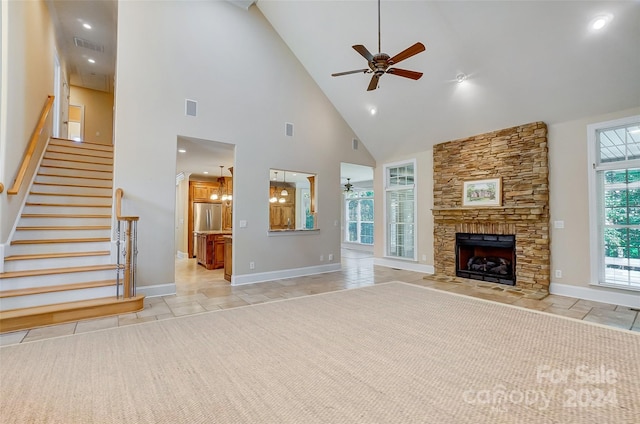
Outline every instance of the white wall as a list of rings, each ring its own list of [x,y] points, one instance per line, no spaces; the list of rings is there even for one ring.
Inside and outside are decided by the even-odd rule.
[[[31,135],[38,120],[47,96],[54,94],[54,53],[55,45],[52,26],[47,8],[43,1],[2,1],[2,53],[0,117],[0,180],[7,188],[12,185],[22,160]],[[0,244],[6,243],[30,181],[26,180],[19,195],[7,196],[6,191],[0,195]],[[43,135],[46,137],[52,128],[50,119]]]
[[[321,265],[320,256],[333,253],[337,262],[340,250],[340,199],[339,182],[341,161],[371,166],[376,164],[365,148],[352,151],[351,142],[355,135],[255,6],[246,11],[225,2],[167,2],[119,2],[115,136],[115,186],[124,188],[123,212],[127,215],[140,215],[138,269],[140,285],[168,284],[174,280],[174,243],[176,136],[180,135],[235,144],[234,191],[234,275],[242,275]],[[303,236],[267,237],[269,168],[293,169],[318,174],[318,234]],[[185,98],[198,101],[198,117],[186,117],[184,113]],[[283,136],[285,122],[295,123],[295,137]],[[247,221],[247,228],[239,228],[239,220]],[[249,261],[255,262],[255,270],[249,270]]]
[[[590,274],[589,227],[589,204],[588,177],[589,167],[588,158],[587,125],[640,114],[640,107],[548,126],[549,132],[550,189],[551,279],[551,283],[582,287],[589,287]],[[553,229],[553,221],[564,220],[564,229]],[[554,270],[562,270],[562,279],[554,278]],[[597,288],[602,292],[621,292],[620,290]]]

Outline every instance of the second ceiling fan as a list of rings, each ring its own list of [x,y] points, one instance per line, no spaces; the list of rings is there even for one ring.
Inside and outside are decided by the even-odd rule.
[[[392,57],[385,53],[381,53],[380,18],[380,0],[378,0],[378,54],[372,55],[364,45],[352,45],[353,48],[368,61],[368,68],[336,73],[332,74],[332,77],[358,73],[374,73],[367,89],[367,91],[375,90],[378,86],[379,78],[386,73],[416,80],[422,77],[423,73],[404,69],[390,67],[425,50],[425,47],[420,41]]]

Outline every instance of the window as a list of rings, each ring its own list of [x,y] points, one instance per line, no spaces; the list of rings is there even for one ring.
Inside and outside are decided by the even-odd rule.
[[[346,212],[345,242],[369,245],[373,245],[374,221],[374,206],[373,191],[357,190],[345,194]]]
[[[589,126],[590,151],[593,167],[590,179],[591,213],[592,282],[596,284],[640,291],[640,116],[637,117]]]
[[[415,161],[385,165],[385,176],[386,234],[386,256],[404,259],[416,260],[416,230],[415,217],[416,213],[415,190]]]

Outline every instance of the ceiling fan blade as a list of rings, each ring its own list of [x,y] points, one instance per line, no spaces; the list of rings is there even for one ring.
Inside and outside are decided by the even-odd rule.
[[[367,49],[364,45],[353,45],[352,47],[360,54],[369,62],[373,62],[373,56]]]
[[[425,46],[419,42],[401,52],[389,59],[389,64],[396,64],[403,60],[413,56],[414,55],[426,50]]]
[[[339,76],[352,74],[359,73],[366,73],[371,72],[371,70],[367,68],[363,69],[355,70],[350,71],[342,72],[331,74],[331,76]]]
[[[397,68],[391,68],[386,71],[387,73],[415,80],[417,80],[421,78],[423,74],[422,72],[419,72],[408,70]]]
[[[379,75],[375,74],[374,74],[367,89],[367,91],[371,91],[376,89],[378,84],[379,79]]]

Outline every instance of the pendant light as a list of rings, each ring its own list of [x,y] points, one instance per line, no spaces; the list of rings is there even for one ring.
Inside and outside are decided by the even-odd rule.
[[[277,186],[274,186],[274,188],[272,188],[272,195],[269,200],[270,203],[276,203],[278,200],[276,196],[277,188]],[[273,171],[275,172],[275,177],[274,179],[277,183],[277,171]]]
[[[288,192],[285,187],[280,193],[280,195],[284,197],[288,196]],[[286,171],[282,171],[284,172],[283,181],[283,182],[286,186]],[[282,203],[285,201],[283,200],[280,202]]]
[[[211,200],[218,200],[221,195],[223,198],[222,200],[225,200],[223,195],[222,194],[222,187],[224,184],[224,178],[222,175],[224,165],[220,165],[220,177],[217,179],[218,183],[218,189],[216,193],[213,193],[210,197]]]

